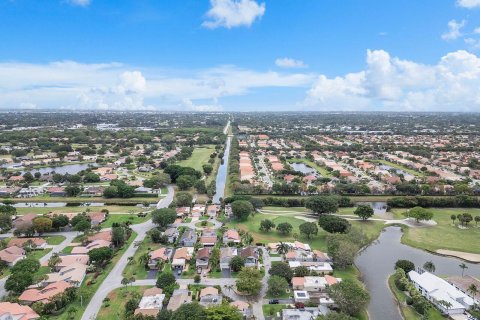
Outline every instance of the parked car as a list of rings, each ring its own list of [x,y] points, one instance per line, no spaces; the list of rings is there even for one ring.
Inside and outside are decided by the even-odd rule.
[[[277,299],[273,299],[269,301],[269,304],[279,304],[279,300]]]

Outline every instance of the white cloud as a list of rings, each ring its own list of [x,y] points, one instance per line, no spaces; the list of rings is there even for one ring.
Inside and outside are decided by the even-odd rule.
[[[253,0],[210,0],[211,7],[205,15],[210,19],[203,22],[202,26],[213,29],[220,27],[224,27],[229,28],[241,26],[251,26],[256,19],[262,17],[265,12],[265,3],[260,4]]]
[[[454,40],[458,38],[463,36],[461,29],[465,26],[466,22],[467,21],[463,20],[460,22],[455,21],[457,20],[452,20],[448,22],[448,31],[442,34],[441,37],[444,40]]]
[[[480,7],[480,0],[457,0],[457,5],[461,7],[467,8],[469,9],[476,8]]]
[[[0,63],[0,109],[13,109],[30,105],[40,108],[101,109],[118,109],[127,110],[151,108],[179,108],[211,110],[222,108],[218,101],[222,97],[241,96],[259,88],[296,87],[306,88],[311,85],[314,75],[301,73],[285,74],[274,72],[262,72],[230,66],[222,66],[198,71],[172,70],[167,71],[160,69],[150,68],[143,70],[117,63],[97,64],[85,64],[69,61],[63,61],[46,64]],[[213,101],[213,103],[204,104],[197,101]]]
[[[68,3],[72,5],[77,6],[85,7],[89,5],[90,5],[91,1],[92,0],[67,0]]]
[[[476,34],[480,34],[480,27],[478,27],[474,29],[473,33]]]
[[[279,58],[275,60],[275,64],[279,67],[286,68],[305,68],[309,66],[304,63],[304,62],[300,60],[296,60],[291,58]]]
[[[480,111],[480,105],[480,58],[473,54],[462,50],[446,54],[436,65],[425,65],[393,57],[383,50],[367,51],[367,66],[365,70],[339,77],[329,78],[323,75],[319,76],[307,95],[303,105],[326,110],[393,110],[400,111],[404,110],[417,111],[421,110],[438,111]]]

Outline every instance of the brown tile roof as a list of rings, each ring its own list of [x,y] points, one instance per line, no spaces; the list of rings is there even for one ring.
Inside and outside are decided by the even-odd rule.
[[[41,246],[47,243],[46,240],[45,240],[41,238],[13,238],[8,242],[7,247],[17,246],[18,247],[23,247],[24,244],[30,241],[37,246]]]
[[[28,289],[23,292],[19,297],[19,301],[24,301],[33,303],[34,302],[39,302],[46,303],[51,298],[58,294],[62,293],[68,288],[73,286],[65,281],[60,281],[48,285],[44,288],[39,290],[40,289]]]
[[[6,316],[11,315],[15,320],[33,320],[38,319],[41,317],[28,306],[23,306],[17,303],[4,302],[0,302],[0,318],[11,319]]]

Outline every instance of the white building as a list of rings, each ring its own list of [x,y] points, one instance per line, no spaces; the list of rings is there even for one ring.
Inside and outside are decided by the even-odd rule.
[[[415,271],[410,271],[408,275],[411,281],[424,297],[430,301],[440,310],[444,313],[450,315],[457,314],[461,314],[474,305],[474,300],[444,280],[428,272],[419,273]],[[444,305],[447,304],[448,308]]]

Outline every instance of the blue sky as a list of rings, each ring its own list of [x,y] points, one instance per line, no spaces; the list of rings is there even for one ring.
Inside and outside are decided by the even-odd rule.
[[[480,111],[480,58],[480,0],[368,0],[150,0],[113,1],[101,0],[0,0],[0,44],[0,108],[134,109],[203,110],[347,110]]]

